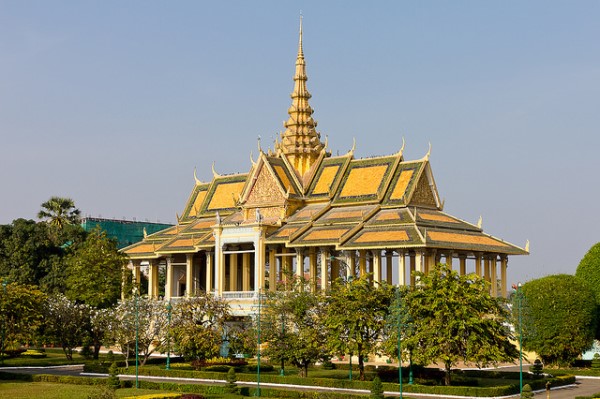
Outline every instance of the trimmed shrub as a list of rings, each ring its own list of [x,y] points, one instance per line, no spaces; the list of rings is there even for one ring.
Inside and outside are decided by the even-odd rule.
[[[227,375],[227,382],[224,389],[226,393],[228,393],[237,394],[238,392],[237,382],[237,378],[234,367],[230,367],[228,372]]]
[[[107,385],[110,387],[115,389],[120,387],[120,381],[118,375],[118,368],[116,362],[113,362],[109,368],[108,373],[109,371],[109,376],[107,380]]]
[[[531,367],[530,365],[529,371],[535,375],[533,376],[540,377],[542,374],[543,370],[543,366],[542,362],[538,359],[537,358],[534,362],[534,363]]]
[[[529,399],[534,398],[534,394],[532,388],[529,384],[526,384],[523,388],[521,395],[521,398],[524,399]]]
[[[370,398],[375,399],[384,399],[383,386],[381,381],[379,377],[375,377],[375,378],[372,383],[371,389],[371,393]]]

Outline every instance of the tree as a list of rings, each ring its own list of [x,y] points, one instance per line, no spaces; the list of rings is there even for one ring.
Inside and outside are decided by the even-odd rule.
[[[54,196],[40,206],[43,208],[38,212],[38,218],[43,220],[44,219],[51,225],[60,230],[64,228],[65,226],[79,223],[80,219],[80,210],[76,208],[73,199]]]
[[[187,298],[177,302],[174,307],[172,313],[171,335],[175,348],[174,352],[178,353],[189,359],[202,360],[219,355],[219,350],[223,342],[225,323],[231,313],[227,302],[208,293],[206,295]]]
[[[73,350],[75,347],[80,346],[86,337],[90,320],[90,307],[84,304],[78,304],[61,294],[49,296],[46,305],[44,317],[45,337],[53,342],[60,344],[67,359],[72,360]]]
[[[384,399],[384,392],[382,382],[378,375],[372,381],[370,398],[375,399]]]
[[[553,363],[571,363],[583,352],[592,346],[595,335],[597,320],[597,309],[594,292],[586,282],[572,275],[561,274],[548,276],[528,282],[521,287],[522,301],[521,308],[516,302],[513,306],[514,317],[518,320],[518,311],[522,308],[523,347],[527,350],[535,351],[546,365]]]
[[[135,354],[136,334],[137,336],[138,350],[142,357],[141,365],[145,365],[148,358],[156,351],[161,349],[167,338],[168,319],[164,301],[154,299],[146,297],[134,297],[119,303],[112,311],[112,316],[108,322],[105,338],[107,342],[116,344],[125,357],[127,367],[129,367],[129,355]]]
[[[0,276],[5,276],[12,282],[23,284],[32,284],[37,285],[45,292],[49,294],[53,293],[64,292],[65,286],[65,268],[63,262],[64,257],[69,253],[71,247],[85,238],[85,232],[79,225],[63,232],[61,240],[57,241],[50,225],[46,223],[37,223],[31,220],[17,219],[9,225],[0,225]]]
[[[325,307],[326,313],[324,321],[324,325],[328,333],[327,341],[330,350],[335,353],[357,355],[359,359],[360,380],[364,380],[364,358],[380,350],[381,343],[388,310],[393,298],[392,288],[384,282],[377,286],[373,286],[368,276],[362,276],[357,279],[353,279],[344,284],[336,284],[335,289],[330,291],[325,301]]]
[[[126,262],[125,255],[119,252],[114,240],[109,239],[104,231],[97,228],[88,234],[86,240],[76,246],[71,254],[66,260],[66,295],[70,298],[97,308],[105,308],[116,304],[121,294],[123,268]]]
[[[282,363],[282,368],[285,361],[289,361],[300,369],[300,377],[307,377],[309,366],[315,362],[326,357],[328,352],[326,346],[327,336],[322,324],[324,318],[323,309],[323,296],[309,292],[309,286],[306,280],[301,277],[288,280],[288,284],[292,284],[291,289],[268,292],[264,309],[261,315],[261,326],[264,332],[264,342],[269,342],[264,351],[265,356]]]
[[[0,315],[2,326],[4,330],[2,346],[6,351],[17,349],[24,343],[28,343],[34,340],[42,323],[42,317],[44,310],[45,294],[36,287],[12,283],[6,285],[6,288],[0,287]]]
[[[591,247],[581,260],[577,268],[575,275],[588,283],[595,293],[596,302],[600,305],[600,242]]]
[[[238,394],[237,377],[234,367],[230,367],[227,374],[226,384],[224,388],[225,393],[232,394]]]
[[[489,294],[489,284],[482,278],[474,274],[462,276],[446,265],[439,264],[427,273],[415,273],[419,283],[406,296],[407,306],[412,322],[412,329],[407,330],[406,345],[412,349],[412,356],[418,363],[425,364],[442,362],[445,372],[445,384],[450,385],[451,369],[459,361],[472,362],[481,367],[504,361],[513,361],[518,355],[515,347],[510,341],[514,338],[506,324],[510,314],[502,302]]]
[[[112,313],[113,309],[101,309],[90,307],[90,322],[88,325],[89,328],[87,332],[94,350],[93,351],[93,358],[97,360],[99,356],[100,349],[104,342],[111,324]]]

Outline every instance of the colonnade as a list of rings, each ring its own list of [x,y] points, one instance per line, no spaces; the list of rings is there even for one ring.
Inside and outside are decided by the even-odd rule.
[[[140,267],[147,266],[146,274],[148,281],[148,296],[158,297],[159,291],[158,284],[159,264],[166,268],[165,298],[189,296],[202,292],[212,292],[217,295],[232,298],[248,297],[261,290],[274,290],[291,275],[304,277],[309,283],[311,292],[328,290],[332,282],[339,277],[349,278],[370,273],[373,284],[383,281],[392,284],[415,286],[414,272],[427,273],[435,264],[443,262],[453,268],[458,265],[458,274],[476,273],[490,283],[490,293],[494,296],[507,297],[507,256],[503,254],[485,253],[467,253],[429,249],[388,249],[337,251],[330,247],[287,248],[283,246],[264,246],[261,255],[255,254],[255,250],[221,250],[218,257],[211,251],[203,251],[138,262],[130,264],[135,282],[140,282]],[[256,258],[266,260],[257,264]]]

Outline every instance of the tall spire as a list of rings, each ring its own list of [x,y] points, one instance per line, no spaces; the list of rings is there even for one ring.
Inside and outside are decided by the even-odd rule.
[[[307,79],[303,48],[302,17],[301,15],[299,33],[298,52],[295,66],[294,85],[294,89],[291,95],[292,103],[288,111],[289,116],[288,120],[284,122],[285,132],[281,134],[281,142],[277,144],[278,153],[286,155],[293,166],[301,177],[307,172],[318,158],[325,145],[320,140],[320,133],[316,131],[317,122],[311,117],[314,111],[310,106],[308,102],[311,96],[306,86]]]

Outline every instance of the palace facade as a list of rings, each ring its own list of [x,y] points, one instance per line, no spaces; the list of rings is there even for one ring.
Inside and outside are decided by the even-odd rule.
[[[332,156],[326,140],[322,141],[310,107],[301,26],[292,97],[284,130],[271,150],[263,151],[259,145],[258,156],[246,174],[220,175],[213,170],[213,179],[209,182],[196,181],[177,225],[147,236],[140,242],[125,248],[135,280],[139,282],[141,269],[147,275],[149,296],[159,296],[158,271],[161,266],[166,268],[165,299],[210,292],[229,300],[234,314],[242,316],[250,313],[260,290],[272,290],[291,273],[308,278],[312,291],[326,290],[337,277],[372,274],[373,285],[383,280],[400,285],[415,284],[414,271],[424,272],[440,261],[453,265],[462,274],[474,272],[488,280],[493,295],[507,296],[506,274],[509,255],[526,255],[529,251],[482,232],[481,223],[474,225],[444,212],[429,161],[429,153],[419,160],[404,160],[403,147],[389,156],[354,159],[354,148],[345,155]]]

